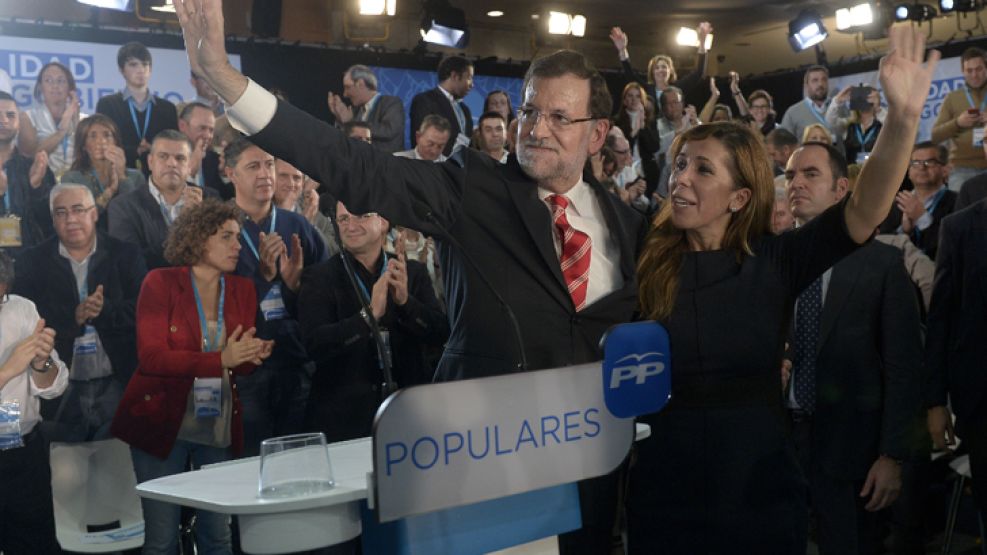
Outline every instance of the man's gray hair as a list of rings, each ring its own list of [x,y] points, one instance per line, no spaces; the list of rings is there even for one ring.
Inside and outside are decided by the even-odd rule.
[[[787,192],[785,187],[777,186],[775,188],[775,201],[782,201],[787,200]]]
[[[361,80],[364,82],[367,88],[374,91],[378,91],[378,81],[376,76],[368,66],[364,65],[353,65],[346,72],[354,83]]]
[[[66,191],[79,190],[84,191],[87,195],[89,204],[95,205],[95,199],[89,187],[83,184],[64,182],[55,186],[51,191],[49,195],[49,209],[52,213],[54,209],[54,204],[57,196]]]

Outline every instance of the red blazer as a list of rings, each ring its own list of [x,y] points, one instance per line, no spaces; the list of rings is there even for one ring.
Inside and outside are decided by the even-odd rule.
[[[111,428],[112,434],[131,445],[163,459],[169,455],[178,434],[194,379],[198,377],[222,377],[221,352],[201,352],[202,335],[188,266],[156,269],[148,273],[142,285],[136,308],[138,367],[128,385],[114,417]],[[254,326],[257,307],[255,288],[251,280],[226,273],[224,316],[227,335],[240,325],[246,330]],[[234,375],[252,373],[253,365],[245,364],[229,371],[232,390],[231,446],[235,457],[241,452],[243,444],[242,416]]]

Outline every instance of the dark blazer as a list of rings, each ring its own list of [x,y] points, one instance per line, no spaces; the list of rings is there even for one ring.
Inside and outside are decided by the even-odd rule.
[[[281,101],[270,124],[250,139],[266,151],[286,160],[321,182],[354,213],[379,212],[395,225],[406,226],[436,238],[445,279],[447,305],[452,331],[435,377],[439,380],[465,379],[517,371],[519,349],[509,318],[488,286],[466,260],[457,242],[517,316],[529,369],[539,369],[600,360],[599,339],[610,326],[631,320],[637,305],[636,258],[646,226],[642,216],[607,192],[596,181],[590,181],[617,248],[622,286],[581,311],[576,313],[563,278],[553,243],[553,226],[546,204],[538,198],[536,183],[523,173],[514,156],[503,166],[484,154],[465,148],[446,163],[429,163],[387,155],[362,142],[346,140],[338,130]]]
[[[956,192],[947,189],[942,198],[931,214],[933,221],[929,227],[921,231],[914,229],[909,235],[912,242],[924,252],[930,259],[936,259],[939,242],[939,230],[942,220],[954,211],[955,204],[958,196]],[[897,228],[901,225],[902,215],[897,205],[893,205],[888,217],[880,226],[880,233],[897,233]]]
[[[112,434],[131,445],[163,459],[168,456],[178,435],[190,392],[195,378],[220,378],[223,370],[220,352],[202,352],[202,333],[191,283],[189,266],[155,269],[146,276],[137,303],[137,347],[139,364],[124,393],[111,426]],[[245,330],[253,327],[257,305],[253,284],[249,279],[227,274],[224,316],[227,337],[238,325]],[[232,384],[232,403],[231,448],[235,457],[242,450],[243,440],[242,416],[234,376],[250,373],[254,366],[247,363],[228,371]]]
[[[686,99],[692,98],[697,88],[701,83],[707,68],[708,54],[697,54],[696,67],[691,72],[681,77],[671,84],[683,90],[683,103],[687,106],[691,101]],[[624,75],[628,82],[636,81],[645,87],[647,93],[654,103],[656,112],[660,112],[660,105],[657,101],[657,96],[654,84],[649,82],[649,76],[637,73],[630,64],[630,59],[620,61]]]
[[[146,273],[144,261],[138,247],[113,238],[101,232],[97,235],[97,245],[88,265],[88,294],[93,293],[99,284],[103,286],[104,304],[100,315],[92,321],[113,368],[113,376],[125,385],[136,367],[137,359],[134,341],[136,300]],[[57,237],[53,237],[33,248],[23,251],[17,259],[14,292],[34,301],[39,313],[56,332],[55,347],[61,358],[67,365],[71,365],[74,341],[83,331],[83,327],[76,324],[74,311],[80,302],[76,281],[69,261],[58,253],[59,241]]]
[[[832,475],[851,480],[863,480],[875,460],[883,453],[899,460],[910,456],[909,433],[914,417],[921,409],[921,329],[917,296],[905,269],[901,250],[872,240],[833,266],[821,316],[816,367],[817,408],[813,420],[812,454]]]
[[[15,148],[14,153],[2,167],[7,176],[8,188],[6,193],[10,198],[10,212],[21,218],[21,231],[22,247],[3,248],[15,258],[21,250],[38,244],[54,233],[49,204],[49,195],[56,182],[54,175],[48,168],[38,188],[31,187],[29,176],[34,159],[24,156]],[[0,217],[5,213],[4,204],[0,202]],[[0,195],[1,200],[6,195]]]
[[[987,197],[987,173],[982,173],[965,181],[961,187],[953,210],[956,212],[974,204]]]
[[[661,148],[661,141],[654,119],[647,120],[636,136],[632,137],[630,131],[630,121],[622,111],[613,123],[620,128],[632,149],[637,145],[641,159],[641,166],[647,186],[646,187],[645,194],[649,199],[658,187],[661,171],[658,159],[659,152]]]
[[[161,211],[161,207],[151,194],[148,185],[127,193],[118,195],[111,200],[107,208],[108,228],[110,236],[137,245],[141,248],[148,269],[170,266],[164,257],[164,243],[168,233],[168,225]],[[218,193],[208,187],[203,190],[203,198],[214,198]]]
[[[120,136],[126,156],[126,163],[128,168],[136,168],[137,152],[140,140],[127,102],[123,100],[122,91],[100,98],[97,103],[96,112],[110,117],[117,125],[120,131]],[[149,144],[160,131],[167,129],[178,130],[178,117],[175,105],[166,99],[154,96],[153,104],[145,138]],[[142,165],[142,171],[146,177],[149,173],[147,162],[147,153],[140,157]],[[144,126],[144,112],[136,112],[140,126]]]
[[[373,144],[379,149],[389,153],[405,150],[404,136],[405,128],[405,115],[403,103],[399,97],[387,95],[380,95],[368,116],[366,122],[370,127]]]
[[[204,183],[207,191],[211,190],[215,191],[222,200],[232,200],[235,196],[235,191],[232,182],[224,182],[221,177],[222,171],[219,166],[219,155],[209,148],[206,153],[202,163],[201,171],[203,172]]]
[[[415,134],[419,129],[422,122],[426,116],[433,114],[441,116],[447,119],[451,126],[450,137],[443,152],[444,156],[450,156],[454,147],[457,135],[461,132],[468,137],[472,136],[473,128],[473,121],[469,107],[463,102],[459,102],[464,114],[466,129],[461,129],[451,104],[443,92],[437,87],[421,93],[413,97],[410,109],[410,127],[409,131],[411,146],[416,146],[416,139]]]
[[[926,348],[926,362],[929,379],[926,406],[945,406],[948,393],[953,411],[960,420],[974,415],[987,396],[987,374],[984,370],[987,356],[987,279],[987,202],[981,201],[944,219],[940,235],[941,239],[936,266],[936,275],[929,314]]]
[[[340,256],[336,255],[327,261],[311,266],[305,270],[299,295],[299,321],[307,351],[316,364],[307,416],[308,429],[323,431],[331,442],[370,436],[373,419],[381,401],[379,361],[376,344],[368,326],[359,313],[361,307]],[[379,324],[389,332],[394,378],[399,387],[430,383],[433,373],[425,358],[425,346],[442,346],[449,334],[449,323],[437,300],[426,267],[415,260],[407,260],[408,300],[401,308],[391,301]],[[350,264],[359,272],[369,291],[376,276],[366,271],[348,254]]]

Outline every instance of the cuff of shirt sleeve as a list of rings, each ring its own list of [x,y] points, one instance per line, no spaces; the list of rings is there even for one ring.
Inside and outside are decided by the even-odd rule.
[[[256,134],[266,127],[273,118],[277,108],[277,99],[268,91],[249,78],[248,85],[244,92],[232,106],[227,106],[227,115],[232,126],[239,131],[249,136]]]

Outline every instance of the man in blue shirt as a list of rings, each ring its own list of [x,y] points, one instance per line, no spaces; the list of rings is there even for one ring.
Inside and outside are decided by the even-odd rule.
[[[245,215],[240,240],[242,248],[235,273],[254,279],[258,297],[257,336],[276,341],[273,353],[254,373],[238,381],[239,394],[244,413],[244,456],[258,455],[260,441],[266,438],[300,432],[314,367],[304,349],[296,316],[297,293],[303,268],[327,259],[327,249],[317,232],[302,215],[276,208],[273,203],[275,175],[275,159],[246,139],[238,139],[224,150],[225,171],[235,188],[235,202]]]

